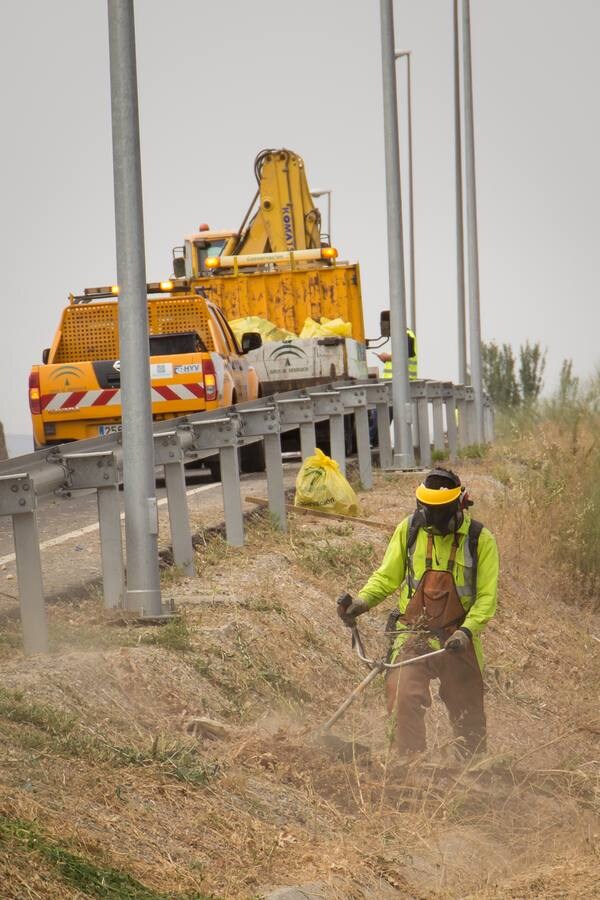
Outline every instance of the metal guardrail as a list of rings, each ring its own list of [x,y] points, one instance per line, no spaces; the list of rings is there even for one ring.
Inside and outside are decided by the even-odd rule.
[[[299,429],[302,459],[314,453],[317,423],[328,422],[331,455],[346,473],[346,416],[352,417],[360,480],[366,490],[373,484],[368,411],[375,410],[381,469],[393,465],[390,432],[391,382],[370,380],[363,382],[339,382],[275,395],[231,407],[154,423],[155,465],[164,469],[174,564],[188,575],[194,574],[194,555],[185,484],[185,463],[219,455],[227,542],[238,547],[244,543],[243,513],[240,486],[239,447],[259,441],[264,443],[269,509],[278,526],[286,531],[286,521],[281,434]],[[24,648],[26,653],[47,651],[47,634],[37,513],[38,498],[52,493],[58,496],[89,489],[96,490],[101,551],[104,607],[111,610],[122,606],[125,593],[124,563],[118,486],[122,483],[122,450],[120,434],[54,446],[0,463],[0,516],[12,516]],[[430,406],[434,450],[445,450],[454,458],[459,449],[475,442],[474,389],[448,382],[414,381],[411,386],[413,444],[421,467],[431,464]],[[486,442],[493,440],[493,412],[489,401],[485,407]]]

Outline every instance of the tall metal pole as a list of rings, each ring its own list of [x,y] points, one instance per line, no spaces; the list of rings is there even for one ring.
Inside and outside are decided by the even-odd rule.
[[[463,0],[462,20],[463,52],[463,81],[465,124],[465,162],[469,293],[469,322],[471,369],[471,383],[474,390],[475,412],[475,435],[477,443],[484,443],[483,418],[483,400],[480,307],[478,245],[474,139],[470,20],[470,0]]]
[[[414,464],[413,445],[410,424],[410,401],[408,371],[408,353],[406,333],[406,297],[399,150],[398,119],[394,41],[393,0],[380,0],[385,160],[387,211],[391,346],[393,366],[392,371],[392,390],[394,441],[393,467],[398,468],[411,468]]]
[[[411,51],[395,51],[395,59],[406,58],[407,62],[407,99],[408,127],[407,131],[408,141],[409,204],[409,238],[410,260],[410,326],[416,334],[416,293],[414,219],[414,179],[413,175],[412,96]]]
[[[462,155],[460,84],[459,11],[459,0],[454,0],[454,15],[453,19],[454,41],[454,102],[455,134],[455,178],[456,200],[456,242],[457,264],[457,302],[459,383],[467,384],[466,319],[465,296],[464,237],[463,208]]]
[[[133,0],[108,0],[109,41],[116,237],[117,275],[119,287],[119,333],[120,337],[125,523],[127,562],[126,607],[141,614],[155,616],[161,613],[161,603],[157,544],[158,524],[155,488],[149,365],[149,350],[140,150]]]

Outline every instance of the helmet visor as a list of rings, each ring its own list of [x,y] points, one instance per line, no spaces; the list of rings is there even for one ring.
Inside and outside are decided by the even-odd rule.
[[[436,489],[428,488],[422,483],[416,490],[416,497],[419,502],[429,506],[447,506],[451,504],[459,498],[461,493],[461,487],[451,488],[441,487]]]

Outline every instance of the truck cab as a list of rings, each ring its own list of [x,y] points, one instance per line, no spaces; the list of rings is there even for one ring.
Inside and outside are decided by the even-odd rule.
[[[214,231],[205,226],[201,225],[199,231],[185,236],[183,245],[173,248],[173,271],[176,278],[184,278],[191,279],[208,275],[210,271],[205,264],[207,259],[222,256],[237,239],[237,233],[230,231]]]

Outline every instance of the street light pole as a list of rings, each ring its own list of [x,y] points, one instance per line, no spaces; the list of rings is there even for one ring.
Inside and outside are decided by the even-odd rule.
[[[392,391],[394,442],[393,468],[411,468],[414,464],[412,436],[410,424],[410,401],[408,371],[408,353],[406,333],[406,295],[399,152],[398,117],[395,62],[393,8],[393,0],[380,0],[385,161],[387,212],[391,347],[393,364],[392,373]]]
[[[454,36],[454,107],[455,151],[456,229],[457,275],[457,302],[459,383],[467,384],[466,320],[465,296],[464,239],[462,166],[461,108],[460,97],[460,58],[459,35],[459,0],[454,0],[453,30]]]
[[[416,334],[416,322],[415,251],[414,226],[414,192],[413,159],[412,118],[412,87],[411,64],[411,51],[395,51],[395,59],[406,58],[407,62],[407,96],[408,128],[408,159],[409,181],[409,230],[410,252],[410,326]]]
[[[474,390],[475,412],[475,430],[477,443],[482,444],[484,440],[483,421],[483,397],[480,312],[479,270],[474,139],[470,14],[470,0],[463,0],[462,17],[463,69],[463,82],[465,125],[465,161],[469,292],[469,324],[471,368],[471,383]]]
[[[123,423],[123,468],[127,570],[126,607],[140,614],[154,617],[162,613],[158,561],[158,523],[155,487],[149,361],[149,347],[138,105],[133,0],[108,0],[108,10],[116,241],[117,264],[122,419]]]

